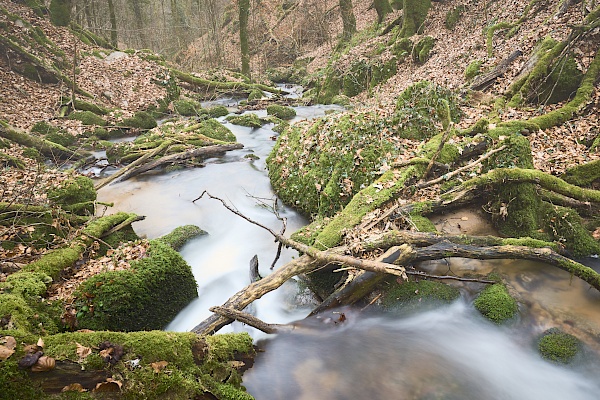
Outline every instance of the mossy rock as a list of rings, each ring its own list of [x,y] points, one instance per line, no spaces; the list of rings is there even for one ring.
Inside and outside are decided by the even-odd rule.
[[[473,78],[481,73],[480,70],[481,66],[483,62],[480,60],[473,60],[473,61],[469,63],[465,70],[464,74],[466,79],[469,80],[473,79]]]
[[[293,118],[296,116],[296,112],[293,108],[280,105],[276,104],[272,104],[267,107],[267,114],[272,115],[283,120],[288,120]]]
[[[257,89],[254,89],[249,93],[247,101],[249,102],[261,100],[264,96],[264,94],[261,90]]]
[[[130,269],[119,271],[112,271],[101,273],[92,277],[81,284],[76,293],[76,306],[79,326],[95,330],[131,331],[161,329],[169,322],[191,301],[198,296],[195,279],[189,266],[171,246],[159,240],[153,240],[146,258],[133,261]]]
[[[198,101],[191,99],[180,99],[173,101],[173,107],[175,112],[180,115],[185,116],[191,116],[200,115],[206,113],[206,112]]]
[[[351,113],[333,116],[327,116],[310,122],[293,125],[282,133],[267,161],[271,182],[276,192],[285,202],[294,206],[309,215],[332,215],[343,208],[358,191],[375,180],[387,154],[393,154],[395,150],[394,139],[390,136],[380,135],[386,123],[375,114],[376,113]]]
[[[68,147],[73,145],[77,140],[75,136],[71,134],[64,130],[54,126],[44,121],[39,121],[34,124],[30,130],[31,133],[36,133],[42,135],[45,139],[57,144],[59,144],[64,147]]]
[[[232,115],[227,117],[226,120],[235,125],[237,125],[254,128],[260,128],[262,125],[262,123],[257,115],[253,113],[246,113],[242,115]]]
[[[149,112],[143,111],[139,111],[134,114],[131,118],[127,118],[122,121],[122,125],[126,126],[126,127],[142,129],[147,130],[157,127],[156,121]]]
[[[487,287],[478,295],[474,302],[475,308],[484,316],[491,321],[497,324],[500,324],[514,317],[518,310],[517,302],[512,298],[503,284],[498,283]]]
[[[213,118],[217,118],[225,116],[229,114],[229,110],[224,106],[218,105],[219,106],[214,106],[209,108],[208,110],[208,114]]]
[[[94,114],[101,115],[105,115],[107,114],[111,111],[105,107],[96,104],[81,100],[77,99],[75,99],[74,103],[74,107],[76,110],[93,112]]]
[[[415,45],[412,51],[412,56],[414,61],[423,64],[429,59],[431,51],[435,45],[435,39],[430,36],[425,36]]]
[[[539,353],[543,358],[552,362],[563,364],[570,364],[580,351],[581,347],[580,341],[575,337],[556,328],[552,328],[544,332],[538,341],[537,345]]]
[[[76,111],[69,114],[68,119],[81,121],[83,125],[93,126],[91,125],[106,126],[107,122],[102,118],[94,113],[90,111]]]
[[[460,294],[458,289],[442,283],[434,281],[420,280],[422,281],[411,281],[399,282],[395,281],[382,289],[386,292],[380,301],[385,310],[396,310],[411,311],[417,308],[426,307],[433,307],[449,303],[459,298]]]
[[[198,133],[210,138],[221,141],[226,142],[234,142],[237,140],[235,136],[231,131],[231,130],[221,123],[214,118],[210,118],[200,123],[200,125],[193,132]]]
[[[93,182],[89,177],[79,176],[64,182],[59,185],[48,190],[48,199],[54,203],[59,205],[64,209],[80,215],[89,214],[93,214],[94,210],[94,202],[97,196]]]
[[[331,103],[332,104],[338,105],[346,107],[350,105],[351,103],[350,99],[348,96],[342,95],[337,95],[332,98]]]
[[[450,90],[431,82],[425,81],[421,81],[412,85],[402,92],[398,98],[396,104],[396,109],[393,118],[393,126],[398,127],[399,135],[404,138],[413,139],[421,139],[429,138],[438,133],[437,124],[445,125],[449,120],[456,123],[461,119],[462,113],[459,107],[459,98]]]
[[[394,42],[391,50],[394,55],[401,59],[411,54],[414,45],[412,41],[408,38],[402,38],[395,41]]]

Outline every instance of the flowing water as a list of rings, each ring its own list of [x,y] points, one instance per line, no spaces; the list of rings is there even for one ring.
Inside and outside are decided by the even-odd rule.
[[[244,374],[244,384],[257,399],[555,399],[595,399],[600,397],[600,384],[595,377],[599,374],[600,294],[559,269],[525,261],[484,261],[454,259],[428,263],[423,267],[434,274],[497,271],[507,279],[510,288],[520,301],[522,317],[506,326],[498,327],[484,320],[472,307],[472,298],[478,286],[457,284],[463,295],[460,301],[446,307],[408,315],[376,315],[355,310],[342,310],[347,318],[343,323],[332,323],[339,314],[330,314],[332,318],[314,318],[298,322],[299,329],[293,333],[269,337],[253,368]],[[130,211],[148,217],[134,226],[138,233],[154,239],[184,224],[198,225],[210,234],[190,241],[180,252],[191,266],[199,286],[199,297],[181,312],[165,329],[186,332],[210,315],[209,307],[220,304],[249,283],[249,259],[258,254],[261,275],[267,275],[277,247],[268,233],[226,210],[218,201],[205,198],[192,202],[205,190],[225,200],[249,217],[278,231],[282,225],[270,209],[274,199],[265,168],[265,159],[274,144],[270,127],[253,129],[227,124],[246,147],[206,161],[206,167],[142,176],[100,189],[99,200],[116,203],[116,210]],[[558,327],[584,340],[584,351],[572,367],[558,366],[542,360],[535,351],[535,338],[550,327]],[[294,287],[287,291],[285,286],[254,303],[252,312],[269,323],[282,323],[303,319],[310,309],[298,305]],[[468,224],[478,218],[472,214],[466,216],[459,213],[436,221],[438,228],[453,234],[466,230],[475,234],[491,233],[485,224]],[[288,219],[288,233],[292,232],[308,222],[301,216],[280,204],[279,213]],[[311,118],[323,114],[328,107],[297,107],[298,118]],[[284,251],[277,267],[291,259],[295,253]],[[247,329],[233,323],[223,331]],[[260,159],[252,161],[243,156],[253,153]],[[257,339],[265,336],[247,328]]]

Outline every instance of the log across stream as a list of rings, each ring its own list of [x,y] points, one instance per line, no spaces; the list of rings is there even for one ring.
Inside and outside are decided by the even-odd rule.
[[[500,398],[505,399],[595,399],[600,388],[595,378],[600,370],[600,294],[578,279],[569,279],[568,273],[554,268],[541,269],[538,264],[526,261],[497,260],[487,261],[454,259],[427,263],[427,271],[436,274],[497,270],[503,274],[520,301],[522,318],[507,327],[498,327],[484,320],[472,307],[473,287],[463,283],[461,299],[446,308],[411,314],[373,315],[367,310],[335,310],[346,314],[345,322],[336,324],[339,314],[329,314],[298,322],[298,326],[308,328],[270,338],[255,365],[243,378],[249,392],[259,399],[435,398],[456,399]],[[274,143],[271,138],[274,134],[268,127],[253,129],[227,124],[245,148],[206,161],[206,167],[137,177],[102,188],[99,192],[100,201],[114,202],[119,210],[134,212],[147,218],[135,226],[137,232],[152,238],[167,233],[179,225],[196,224],[209,233],[188,243],[181,254],[192,267],[199,285],[199,298],[188,306],[166,329],[186,332],[211,314],[208,308],[223,304],[228,298],[249,283],[249,261],[258,254],[261,275],[267,275],[278,247],[269,233],[232,214],[217,201],[207,198],[191,203],[205,190],[226,200],[247,216],[279,231],[281,224],[269,210],[273,197],[265,168],[265,159]],[[535,349],[535,337],[552,326],[579,336],[589,348],[574,366],[560,367],[542,361]],[[314,305],[304,296],[295,296],[296,288],[284,286],[254,303],[251,312],[268,323],[286,323],[304,318]],[[475,215],[458,213],[436,221],[437,227],[447,233],[491,234]],[[289,234],[308,222],[287,206],[279,210],[288,220]],[[298,119],[323,115],[325,107],[297,107]],[[258,339],[265,335],[235,322],[224,329],[248,330]],[[296,252],[284,252],[277,266],[284,265]],[[243,156],[253,153],[260,158],[252,161]]]

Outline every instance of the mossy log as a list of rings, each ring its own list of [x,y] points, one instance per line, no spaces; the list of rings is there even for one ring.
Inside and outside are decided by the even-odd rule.
[[[482,75],[477,76],[473,82],[470,87],[473,90],[484,90],[493,84],[497,78],[501,77],[507,70],[510,65],[519,57],[523,54],[520,50],[515,50],[507,57],[499,62],[497,66],[491,71]]]
[[[11,141],[26,147],[34,148],[36,149],[45,156],[53,160],[55,159],[66,160],[78,160],[83,158],[90,157],[89,153],[73,151],[61,145],[32,135],[13,127],[6,122],[0,120],[0,136]]]
[[[194,76],[190,74],[177,70],[171,68],[171,73],[178,79],[189,84],[207,89],[208,90],[242,91],[246,91],[249,93],[253,90],[259,90],[269,92],[275,94],[285,94],[282,90],[261,84],[252,84],[241,82],[224,82],[212,81]]]
[[[53,278],[57,279],[63,269],[75,263],[88,246],[92,244],[95,239],[101,237],[103,233],[115,226],[131,217],[131,214],[123,213],[119,213],[112,215],[103,217],[91,222],[83,229],[81,234],[71,242],[69,247],[58,249],[51,251],[38,260],[23,267],[23,272],[40,272]]]

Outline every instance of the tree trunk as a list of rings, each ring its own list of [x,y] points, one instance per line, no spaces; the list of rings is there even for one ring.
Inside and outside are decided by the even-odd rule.
[[[117,24],[116,17],[113,0],[108,0],[108,5],[110,22],[111,26],[110,33],[111,43],[113,47],[118,48]]]
[[[343,24],[342,41],[346,41],[350,39],[355,32],[356,34],[356,19],[353,10],[352,0],[339,0],[339,4],[341,16]]]
[[[392,12],[393,10],[389,2],[389,0],[374,0],[373,5],[377,13],[378,17],[378,24],[382,23],[388,13]]]
[[[71,21],[71,6],[72,8],[71,0],[52,0],[49,7],[50,13],[50,18],[52,23],[57,26],[68,26]]]
[[[409,37],[421,32],[423,28],[423,24],[426,18],[429,9],[431,5],[431,0],[404,0],[403,5],[404,18],[401,33],[401,37]]]
[[[250,8],[250,0],[239,0],[239,19],[241,62],[241,73],[251,79],[250,62],[249,52],[248,31],[248,23]]]

